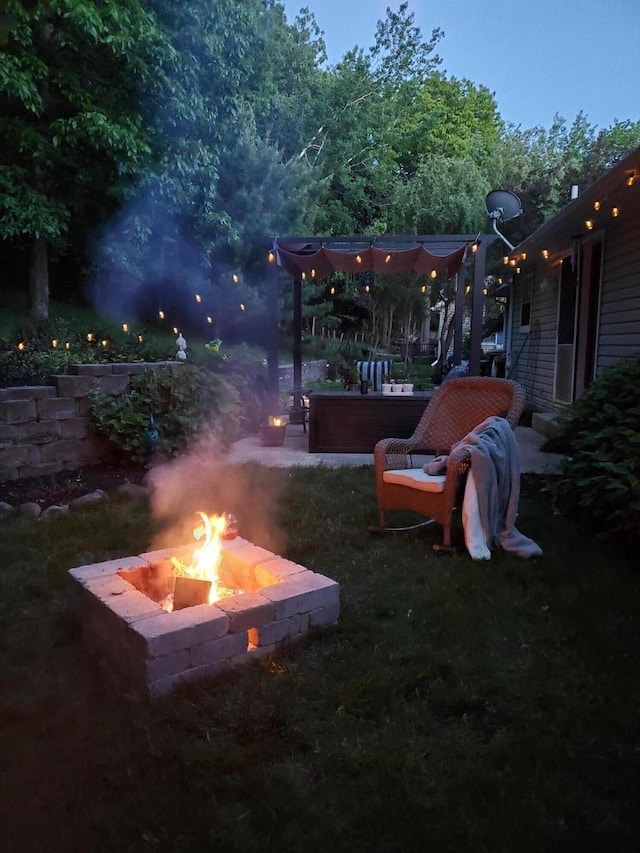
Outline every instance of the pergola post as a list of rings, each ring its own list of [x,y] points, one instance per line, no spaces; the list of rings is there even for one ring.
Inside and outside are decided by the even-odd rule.
[[[482,328],[484,301],[484,289],[486,245],[481,241],[477,246],[475,254],[472,293],[471,328],[470,345],[469,373],[473,376],[479,376],[481,371],[481,356]]]
[[[269,413],[276,414],[279,410],[279,381],[278,346],[279,324],[278,291],[280,276],[280,271],[274,259],[269,265],[267,279],[266,295],[268,324],[266,344],[268,377],[267,375],[267,404]]]
[[[302,407],[302,293],[302,282],[300,278],[294,278],[293,285],[293,407],[297,409]]]

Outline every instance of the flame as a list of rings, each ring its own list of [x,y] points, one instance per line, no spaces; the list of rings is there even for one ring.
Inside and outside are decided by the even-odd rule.
[[[196,540],[203,540],[201,546],[194,549],[190,565],[186,565],[174,556],[171,560],[174,567],[174,574],[198,580],[211,581],[211,587],[208,604],[212,604],[221,597],[219,589],[219,569],[222,558],[222,536],[225,532],[227,525],[227,518],[223,515],[216,515],[208,516],[202,512],[197,512],[202,522],[193,529],[193,535]]]

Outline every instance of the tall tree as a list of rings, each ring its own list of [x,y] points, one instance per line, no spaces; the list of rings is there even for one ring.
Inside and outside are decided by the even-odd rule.
[[[149,150],[137,106],[137,86],[153,89],[158,79],[153,71],[155,58],[171,51],[151,17],[136,0],[124,4],[109,0],[51,0],[28,9],[22,4],[9,1],[7,6],[14,19],[0,54],[0,130],[3,140],[3,161],[0,173],[1,237],[30,246],[29,290],[31,315],[36,319],[47,318],[49,294],[48,265],[50,253],[64,250],[73,232],[101,219],[113,204],[123,177],[137,169]]]

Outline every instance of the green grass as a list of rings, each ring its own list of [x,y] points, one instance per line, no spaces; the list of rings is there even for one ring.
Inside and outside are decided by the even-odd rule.
[[[341,621],[264,661],[216,680],[189,685],[152,705],[132,707],[102,685],[93,660],[86,655],[70,613],[66,573],[71,566],[146,549],[155,526],[143,508],[117,503],[93,512],[33,522],[17,518],[0,524],[0,665],[2,692],[0,821],[8,850],[147,851],[472,851],[476,853],[635,850],[639,829],[640,763],[638,577],[622,556],[569,527],[546,503],[541,480],[529,480],[520,505],[519,528],[540,543],[546,555],[532,562],[497,553],[489,563],[475,563],[463,555],[445,556],[429,549],[436,530],[420,537],[371,538],[366,529],[375,519],[372,469],[268,469],[249,465],[223,470],[209,488],[211,511],[224,507],[238,515],[242,535],[269,548],[276,539],[282,554],[341,582]]]

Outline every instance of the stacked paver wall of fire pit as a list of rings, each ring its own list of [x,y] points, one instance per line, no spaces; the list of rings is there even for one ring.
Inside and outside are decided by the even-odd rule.
[[[104,393],[116,395],[126,391],[132,376],[150,368],[169,365],[179,369],[181,362],[169,362],[71,365],[69,374],[53,376],[51,385],[0,388],[0,482],[52,474],[97,462],[112,452],[113,446],[105,439],[89,431],[89,392],[96,387]]]
[[[224,544],[220,575],[225,584],[241,587],[243,591],[215,602],[167,612],[159,601],[171,585],[171,556],[181,557],[193,550],[193,546],[183,546],[75,568],[69,572],[76,594],[77,612],[85,641],[111,682],[133,699],[159,697],[184,681],[217,675],[262,655],[274,653],[282,643],[302,639],[310,628],[336,623],[339,615],[339,586],[337,582],[238,537]]]

